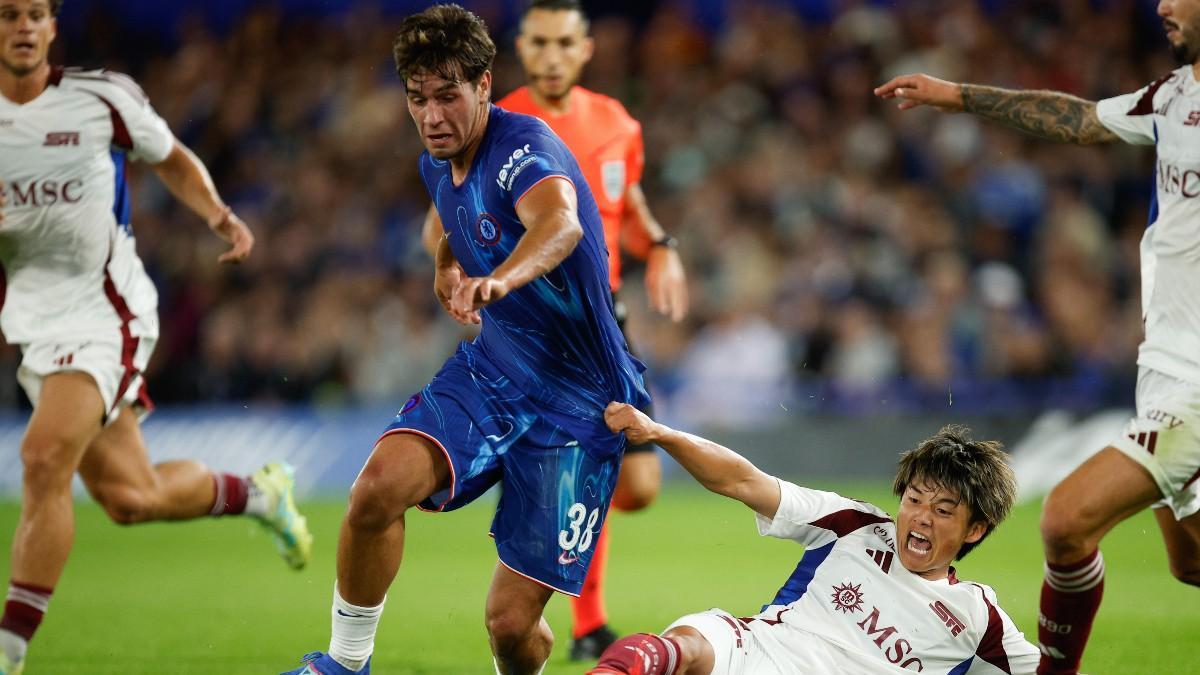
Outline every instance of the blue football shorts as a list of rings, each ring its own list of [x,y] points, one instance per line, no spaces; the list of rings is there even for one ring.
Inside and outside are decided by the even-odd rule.
[[[498,482],[503,487],[491,528],[501,562],[515,573],[570,596],[579,596],[616,485],[625,441],[606,427],[601,413],[592,419],[570,418],[530,399],[478,352],[460,347],[426,387],[409,399],[382,435],[412,433],[433,442],[445,456],[451,471],[450,486],[426,499],[419,507],[427,511],[451,511],[472,502]]]

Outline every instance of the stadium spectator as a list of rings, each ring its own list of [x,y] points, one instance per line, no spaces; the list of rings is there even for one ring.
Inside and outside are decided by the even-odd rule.
[[[1140,326],[1137,249],[1150,193],[1148,155],[1046,146],[980,124],[972,117],[886,111],[856,87],[920,68],[946,77],[1034,88],[1065,88],[1093,100],[1132,90],[1170,68],[1147,35],[1158,20],[1140,3],[940,2],[849,2],[833,17],[802,13],[793,4],[741,2],[719,22],[688,13],[686,3],[662,3],[641,21],[607,13],[591,23],[596,50],[581,83],[619,98],[642,125],[648,155],[642,186],[658,218],[688,231],[679,251],[688,262],[692,309],[679,327],[649,322],[636,262],[624,282],[631,338],[652,368],[666,414],[688,413],[670,398],[692,375],[681,355],[703,328],[747,307],[784,336],[795,393],[778,417],[809,409],[836,412],[890,410],[944,410],[952,386],[955,411],[1037,411],[1053,405],[1082,409],[1128,402]],[[395,22],[367,3],[323,18],[261,5],[218,32],[191,18],[170,37],[121,25],[123,34],[142,38],[112,41],[112,15],[97,14],[60,47],[71,60],[132,69],[171,126],[207,161],[223,194],[275,255],[254,257],[230,276],[216,277],[207,264],[214,244],[179,225],[184,219],[158,184],[132,171],[139,250],[162,295],[163,334],[147,372],[160,402],[240,400],[333,403],[400,396],[425,380],[420,372],[373,378],[371,364],[387,361],[388,342],[365,339],[380,296],[403,297],[407,312],[382,316],[393,344],[418,331],[459,332],[430,299],[410,292],[428,276],[416,233],[428,205],[414,168],[394,160],[419,150],[394,113],[404,96],[377,55],[390,44]],[[1020,341],[1002,346],[998,334],[938,315],[923,327],[937,333],[936,369],[903,333],[915,316],[948,311],[927,303],[928,260],[950,249],[966,264],[965,307],[980,307],[985,266],[1000,263],[1018,274],[1023,295],[1010,309],[1021,321]],[[835,390],[829,386],[855,333],[842,328],[839,309],[852,298],[892,346],[878,379]],[[1093,215],[1108,267],[1059,269],[1054,280],[1041,261],[1049,254],[1084,260],[1100,249],[1088,237],[1051,235],[1048,218],[1073,200]],[[1081,340],[1053,296],[1060,281],[1088,290],[1105,338]],[[515,56],[506,51],[496,61],[497,89],[504,92],[525,81]],[[318,321],[345,326],[344,343],[305,330]],[[449,356],[445,343],[421,340],[431,363]],[[0,360],[13,373],[20,355],[10,348]],[[309,299],[342,295],[341,303],[309,303]],[[222,352],[221,366],[208,363],[208,351]],[[0,390],[14,407],[17,389]],[[751,257],[731,261],[734,246]]]
[[[1008,514],[1016,495],[1016,482],[998,443],[972,441],[963,430],[949,426],[901,456],[892,490],[901,501],[895,519],[873,505],[825,492],[803,488],[766,474],[738,454],[715,443],[659,424],[627,405],[612,402],[605,412],[610,429],[632,440],[658,443],[708,490],[741,501],[756,512],[759,534],[793,540],[807,547],[801,562],[773,600],[757,615],[739,618],[719,609],[681,617],[661,635],[639,633],[615,642],[589,675],[783,675],[787,673],[863,673],[932,672],[1033,674],[1039,654],[1002,610],[991,587],[959,580],[951,563],[973,550]]]

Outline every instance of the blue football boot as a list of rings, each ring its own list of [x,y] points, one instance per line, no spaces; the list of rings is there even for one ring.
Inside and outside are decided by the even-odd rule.
[[[287,671],[279,675],[370,675],[370,659],[364,664],[363,668],[357,671],[352,671],[343,666],[327,654],[322,652],[312,652],[303,657],[304,665],[298,669]]]

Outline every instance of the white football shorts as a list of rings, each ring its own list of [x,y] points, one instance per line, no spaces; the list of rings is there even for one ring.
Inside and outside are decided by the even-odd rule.
[[[667,630],[685,626],[697,630],[714,648],[715,657],[712,675],[828,675],[832,673],[852,673],[891,675],[895,673],[912,673],[886,663],[876,655],[867,655],[834,644],[823,637],[786,622],[766,621],[779,613],[761,614],[750,620],[740,619],[720,609],[711,610],[682,617],[670,625]]]
[[[105,405],[104,424],[109,424],[119,416],[122,407],[128,405],[141,419],[154,408],[147,393],[143,373],[153,351],[157,339],[153,336],[124,338],[115,332],[103,336],[72,342],[43,342],[21,345],[23,357],[17,373],[17,379],[31,402],[36,406],[44,378],[52,373],[72,371],[88,373],[95,382]]]
[[[1153,369],[1140,368],[1136,388],[1136,414],[1112,445],[1147,469],[1163,494],[1163,498],[1155,507],[1170,507],[1178,521],[1200,511],[1200,402],[1200,385],[1184,381]]]

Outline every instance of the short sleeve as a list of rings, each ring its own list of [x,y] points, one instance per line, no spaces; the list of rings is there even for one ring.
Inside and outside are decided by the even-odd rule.
[[[1162,86],[1172,76],[1167,76],[1135,92],[1101,100],[1096,105],[1097,116],[1103,125],[1127,143],[1139,145],[1152,145],[1156,143],[1154,111],[1159,107],[1157,100]]]
[[[113,115],[113,145],[129,152],[132,159],[138,159],[157,164],[166,159],[174,147],[175,139],[167,124],[155,111],[141,88],[130,78],[122,74],[104,71],[83,78],[80,86],[98,96],[109,106]]]
[[[886,514],[870,504],[853,500],[834,493],[800,487],[787,481],[779,480],[781,496],[779,506],[772,520],[756,514],[758,529],[760,535],[792,540],[808,546],[822,545],[867,525],[889,523],[891,519]]]
[[[976,584],[983,595],[988,613],[988,624],[971,665],[966,672],[970,675],[1035,675],[1040,659],[1040,653],[1037,647],[1029,642],[1008,615],[999,605],[994,591],[989,587]]]
[[[550,178],[561,177],[571,181],[568,168],[573,160],[565,145],[551,133],[534,131],[523,135],[511,134],[509,144],[501,146],[500,166],[495,167],[496,184],[508,195],[514,208],[533,187]]]
[[[627,187],[638,183],[641,181],[645,163],[644,148],[644,144],[641,125],[634,121],[634,129],[626,158],[627,172]]]

